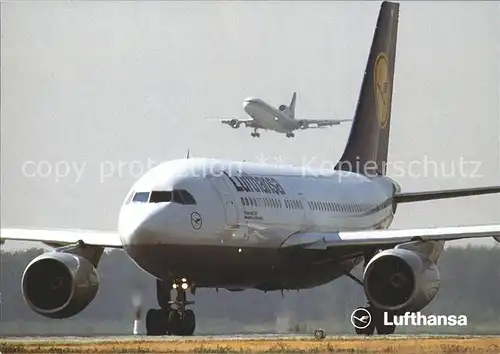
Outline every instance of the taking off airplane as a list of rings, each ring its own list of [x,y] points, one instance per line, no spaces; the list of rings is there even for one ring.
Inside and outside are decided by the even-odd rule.
[[[260,137],[260,133],[258,133],[258,129],[271,130],[281,133],[286,134],[286,137],[293,138],[295,130],[303,130],[313,128],[323,128],[328,126],[337,125],[352,120],[348,119],[335,120],[333,119],[296,119],[295,114],[295,105],[297,94],[294,92],[289,106],[282,104],[277,109],[263,101],[257,98],[250,97],[245,99],[243,106],[246,113],[253,118],[249,119],[241,119],[235,118],[222,120],[222,124],[227,124],[235,129],[239,128],[242,123],[246,127],[255,128],[251,135],[253,137]]]
[[[48,318],[66,318],[76,315],[87,307],[95,297],[99,287],[98,264],[105,247],[122,248],[137,265],[157,279],[158,309],[149,309],[146,318],[146,330],[149,335],[192,335],[195,330],[195,315],[186,296],[190,292],[194,295],[197,288],[224,288],[230,290],[258,289],[265,291],[314,288],[345,275],[358,282],[364,289],[368,304],[364,306],[366,316],[356,317],[356,333],[364,335],[394,333],[396,325],[383,323],[384,313],[397,314],[420,311],[431,302],[438,292],[440,277],[436,263],[446,241],[467,238],[493,237],[500,242],[500,225],[495,225],[388,230],[400,203],[495,193],[500,192],[500,186],[404,193],[396,182],[386,175],[399,5],[391,2],[382,2],[351,131],[344,151],[334,170],[327,175],[321,170],[224,160],[192,158],[169,161],[150,170],[135,183],[127,194],[119,213],[117,233],[74,230],[36,230],[2,229],[1,240],[29,240],[42,242],[56,248],[33,259],[22,275],[22,291],[29,308]],[[362,279],[355,278],[350,272],[358,263],[364,266]],[[170,301],[172,289],[176,300]]]

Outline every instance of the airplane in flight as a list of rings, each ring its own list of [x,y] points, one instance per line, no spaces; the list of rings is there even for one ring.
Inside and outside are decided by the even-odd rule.
[[[403,192],[399,184],[386,174],[399,10],[399,3],[384,1],[381,6],[350,134],[343,153],[335,168],[328,172],[308,168],[191,157],[166,162],[146,172],[131,188],[124,200],[119,213],[117,231],[1,229],[1,239],[42,242],[55,248],[36,257],[25,267],[21,282],[22,294],[29,307],[42,316],[61,319],[77,315],[93,301],[99,289],[98,263],[105,248],[121,248],[139,267],[156,278],[156,293],[159,308],[147,310],[145,327],[148,335],[193,335],[197,322],[187,294],[194,296],[198,287],[233,290],[258,289],[264,291],[300,290],[316,287],[346,276],[361,285],[369,304],[360,307],[367,315],[354,317],[356,333],[360,335],[393,334],[396,328],[382,319],[386,315],[420,311],[434,299],[439,289],[440,275],[437,263],[446,241],[468,238],[492,237],[500,243],[500,224],[408,229],[389,229],[399,205],[405,203],[499,193],[500,186],[414,192]],[[355,277],[351,272],[356,265],[363,265],[363,276]]]
[[[227,124],[235,129],[239,128],[242,123],[247,127],[255,129],[251,134],[252,137],[260,137],[259,129],[277,131],[275,132],[286,134],[286,137],[292,138],[296,135],[293,132],[297,130],[303,130],[313,128],[322,128],[334,125],[338,125],[344,122],[353,121],[350,119],[341,119],[337,120],[329,119],[296,119],[295,114],[295,106],[297,94],[294,91],[291,101],[289,105],[281,104],[278,109],[257,98],[251,97],[245,99],[243,105],[244,111],[252,118],[248,119],[242,119],[234,118],[221,120],[222,124]]]

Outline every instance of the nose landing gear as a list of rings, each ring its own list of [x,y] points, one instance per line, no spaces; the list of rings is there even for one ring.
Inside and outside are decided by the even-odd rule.
[[[177,309],[171,309],[169,312],[167,327],[170,334],[175,335],[187,335],[185,336],[193,335],[196,324],[194,311],[185,308],[188,305],[194,304],[194,301],[187,301],[186,296],[186,292],[189,288],[194,296],[195,288],[187,283],[187,279],[182,278],[180,284],[176,283],[172,285],[173,289],[177,291],[176,300],[168,302],[170,305],[174,305]]]
[[[292,138],[295,137],[295,134],[290,132],[291,133],[286,133],[286,137],[288,138]]]
[[[160,310],[152,309],[149,310],[146,317],[146,327],[148,335],[163,335],[168,334],[172,335],[189,336],[194,334],[196,323],[194,311],[190,309],[186,309],[187,305],[194,304],[194,301],[187,301],[186,296],[186,291],[190,290],[193,295],[195,294],[195,287],[189,284],[185,278],[182,278],[181,281],[173,281],[169,286],[157,280],[157,286],[158,304],[162,307]],[[177,292],[175,301],[170,301],[170,292],[173,288]]]

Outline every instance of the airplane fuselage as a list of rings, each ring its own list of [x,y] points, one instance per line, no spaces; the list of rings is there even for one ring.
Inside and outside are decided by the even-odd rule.
[[[325,232],[335,230],[365,230],[389,227],[393,217],[392,197],[395,187],[392,181],[384,177],[369,178],[355,173],[284,166],[205,159],[185,159],[166,162],[149,171],[135,183],[119,213],[119,230],[125,250],[140,267],[160,279],[187,277],[198,287],[253,288],[268,290],[306,288],[324,284],[342,275],[362,260],[359,254],[350,254],[344,250],[337,257],[331,253],[282,248],[283,244],[291,241],[295,232]],[[186,192],[191,195],[190,202],[174,197]]]
[[[289,133],[299,128],[298,122],[283,112],[273,107],[261,100],[256,98],[247,98],[244,102],[243,107],[246,113],[250,116],[265,129],[273,130],[280,133]]]

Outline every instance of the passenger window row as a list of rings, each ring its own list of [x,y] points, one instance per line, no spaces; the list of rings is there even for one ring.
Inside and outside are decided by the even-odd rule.
[[[390,199],[384,203],[376,206],[371,204],[357,203],[352,203],[346,204],[322,201],[308,201],[308,205],[311,210],[329,212],[327,211],[346,212],[359,212],[361,213],[370,211],[375,212],[379,211],[386,207],[390,204]],[[286,199],[282,201],[278,199],[267,197],[241,197],[241,202],[243,206],[270,208],[280,209],[281,208],[298,210],[305,208],[300,200],[290,199]]]
[[[243,206],[262,207],[279,209],[283,208],[290,209],[303,209],[303,205],[301,201],[292,199],[286,199],[282,202],[281,200],[269,197],[241,197],[240,199]]]
[[[240,199],[243,206],[261,207],[270,208],[276,208],[274,209],[282,208],[282,204],[280,200],[278,199],[267,197],[241,197]]]
[[[196,205],[196,202],[194,198],[188,191],[180,189],[181,190],[165,191],[139,192],[133,193],[131,195],[125,204],[127,204],[131,201],[137,203],[157,203],[172,202],[185,205]]]
[[[285,199],[285,207],[289,209],[304,209],[301,201],[293,199]]]
[[[390,200],[386,202],[375,206],[371,204],[357,203],[352,203],[346,204],[330,202],[320,201],[309,201],[308,203],[310,210],[326,211],[349,212],[366,212],[371,211],[376,212],[381,210],[386,207],[390,204]]]

